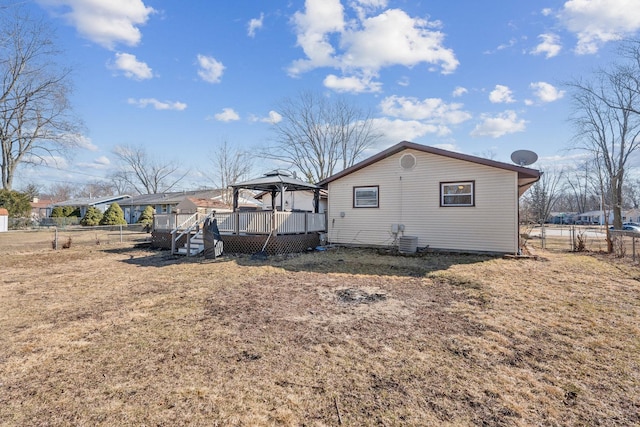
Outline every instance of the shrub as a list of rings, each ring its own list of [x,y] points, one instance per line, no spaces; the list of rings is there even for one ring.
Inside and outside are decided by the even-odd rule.
[[[85,215],[80,222],[81,225],[86,226],[94,226],[99,225],[103,217],[102,212],[98,209],[94,207],[89,207],[86,212]]]
[[[105,212],[101,220],[100,221],[100,225],[126,225],[127,223],[124,218],[124,214],[122,210],[118,204],[114,202],[109,207]]]
[[[73,206],[65,206],[61,209],[63,210],[64,217],[68,217],[73,215],[72,214],[76,208]]]
[[[142,213],[141,214],[137,222],[138,223],[147,225],[151,225],[153,222],[153,218],[155,210],[152,206],[146,206]]]
[[[59,206],[55,206],[57,207],[54,207],[51,213],[51,218],[59,218],[67,216],[64,213],[63,207]]]

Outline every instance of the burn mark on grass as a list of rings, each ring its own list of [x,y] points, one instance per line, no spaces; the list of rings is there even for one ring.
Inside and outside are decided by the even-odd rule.
[[[347,288],[345,289],[340,289],[336,291],[339,302],[346,304],[369,304],[381,301],[385,301],[387,297],[385,293],[369,293],[361,289],[351,288]]]
[[[243,350],[236,358],[237,363],[238,362],[248,362],[257,360],[261,359],[262,355],[249,352],[245,350]]]

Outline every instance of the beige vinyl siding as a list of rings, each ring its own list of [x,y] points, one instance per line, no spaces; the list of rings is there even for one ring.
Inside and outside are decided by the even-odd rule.
[[[517,173],[510,171],[442,156],[410,150],[405,150],[329,183],[328,240],[333,243],[380,246],[394,245],[393,224],[404,224],[404,236],[418,236],[418,246],[439,249],[514,253],[518,250],[517,213]],[[440,182],[474,181],[475,197],[475,207],[440,207]],[[379,186],[379,208],[353,208],[353,186]],[[406,170],[400,166],[400,158],[408,151],[417,159],[414,169]]]

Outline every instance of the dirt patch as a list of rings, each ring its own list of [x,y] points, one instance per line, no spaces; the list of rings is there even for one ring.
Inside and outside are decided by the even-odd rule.
[[[387,296],[383,293],[369,293],[364,290],[360,289],[347,288],[336,291],[336,295],[339,302],[346,304],[369,304],[377,302],[386,300]]]

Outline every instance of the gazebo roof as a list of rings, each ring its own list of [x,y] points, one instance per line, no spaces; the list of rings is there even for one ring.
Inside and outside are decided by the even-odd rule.
[[[234,190],[242,188],[263,191],[279,191],[284,188],[288,191],[311,190],[315,190],[320,188],[317,185],[305,182],[298,179],[291,175],[288,171],[279,170],[275,170],[265,174],[263,177],[243,182],[230,185]]]

